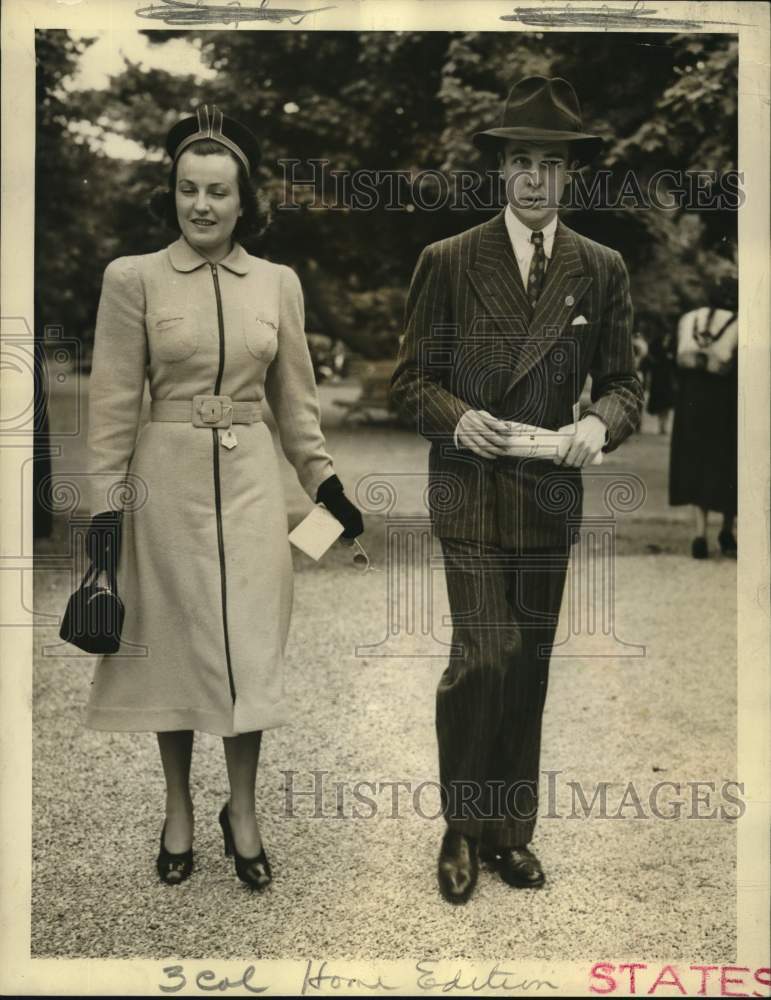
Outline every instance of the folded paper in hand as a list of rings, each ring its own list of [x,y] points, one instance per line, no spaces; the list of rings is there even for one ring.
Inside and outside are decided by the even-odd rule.
[[[545,459],[552,458],[556,451],[557,445],[567,432],[563,433],[546,429],[531,425],[509,421],[508,428],[510,436],[507,448],[508,454],[514,457],[541,457]],[[601,464],[603,460],[603,454],[600,450],[590,464],[595,465]]]
[[[344,529],[343,525],[323,506],[316,506],[293,530],[289,535],[289,541],[306,554],[317,561],[321,558],[342,533]]]

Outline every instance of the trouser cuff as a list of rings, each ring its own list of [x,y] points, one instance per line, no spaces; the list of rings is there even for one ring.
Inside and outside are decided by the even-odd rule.
[[[478,841],[481,846],[493,848],[498,847],[523,847],[530,843],[533,837],[535,825],[535,821],[507,821],[464,818],[460,819],[447,819],[448,828],[463,834]]]

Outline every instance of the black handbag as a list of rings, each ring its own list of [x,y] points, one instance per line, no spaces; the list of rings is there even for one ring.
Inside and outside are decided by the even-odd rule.
[[[99,569],[92,563],[78,587],[69,599],[60,629],[59,637],[88,653],[106,654],[118,652],[124,617],[124,606],[117,593],[114,577],[110,579],[110,587],[97,584]]]

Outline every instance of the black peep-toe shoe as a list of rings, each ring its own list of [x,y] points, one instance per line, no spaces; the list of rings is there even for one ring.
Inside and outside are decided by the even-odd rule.
[[[236,873],[239,879],[251,888],[260,891],[264,889],[271,883],[272,877],[271,869],[263,846],[259,854],[252,858],[246,858],[240,855],[236,849],[228,812],[228,806],[226,802],[219,815],[219,821],[223,832],[225,856],[234,858]]]
[[[164,843],[166,824],[164,823],[160,839],[160,849],[157,860],[157,868],[160,879],[164,882],[171,885],[177,885],[189,878],[193,870],[193,851],[192,847],[187,851],[179,853],[172,853],[167,850]]]

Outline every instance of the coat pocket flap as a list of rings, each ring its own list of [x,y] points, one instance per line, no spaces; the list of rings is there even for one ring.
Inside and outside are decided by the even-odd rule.
[[[277,351],[278,316],[250,305],[245,305],[242,310],[242,324],[244,340],[249,353],[259,360],[269,362],[275,355]]]
[[[193,306],[185,305],[181,307],[166,307],[149,311],[146,315],[146,327],[151,356],[158,360],[166,362],[177,362],[189,357],[197,350],[199,339],[199,323],[197,310]]]

